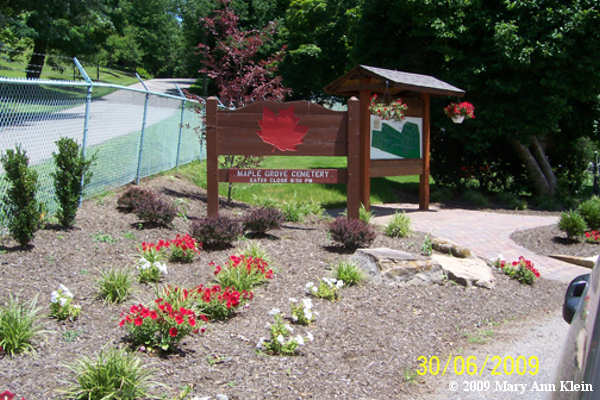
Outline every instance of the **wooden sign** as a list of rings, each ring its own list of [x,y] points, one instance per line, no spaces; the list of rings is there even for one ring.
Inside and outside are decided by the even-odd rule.
[[[236,183],[312,183],[329,184],[338,183],[338,173],[337,169],[229,169],[228,176],[228,181]]]
[[[206,105],[207,193],[208,200],[207,209],[209,216],[217,216],[219,207],[218,190],[218,182],[273,183],[338,183],[347,185],[347,198],[348,218],[357,219],[360,203],[360,152],[359,101],[352,97],[348,102],[348,111],[334,111],[307,101],[296,101],[285,103],[261,101],[236,110],[217,110],[217,99],[211,96]],[[343,156],[347,158],[347,168],[335,169],[219,169],[218,159],[220,155],[277,156]]]

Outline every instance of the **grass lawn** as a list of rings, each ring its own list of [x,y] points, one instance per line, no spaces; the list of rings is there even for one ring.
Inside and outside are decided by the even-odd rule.
[[[233,187],[233,199],[252,204],[260,204],[261,200],[270,199],[278,201],[294,200],[302,202],[314,201],[319,203],[325,208],[344,208],[346,204],[346,185],[340,184],[253,184],[235,183]],[[371,179],[371,204],[398,202],[398,192],[418,194],[419,182],[419,177],[415,176],[376,178]],[[346,157],[299,157],[271,156],[264,159],[261,168],[307,169],[312,168],[344,168],[346,164]],[[206,188],[206,161],[197,161],[180,168],[180,173],[201,187]],[[219,193],[224,197],[227,193],[227,184],[221,183],[219,187]]]

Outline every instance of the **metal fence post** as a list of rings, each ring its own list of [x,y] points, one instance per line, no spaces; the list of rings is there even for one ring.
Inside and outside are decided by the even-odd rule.
[[[139,184],[140,178],[142,158],[144,141],[144,135],[146,123],[147,115],[148,102],[150,93],[147,87],[137,72],[136,73],[136,78],[139,80],[146,92],[145,97],[144,110],[143,114],[142,127],[141,131],[139,148],[138,157],[138,162],[136,176],[136,184]]]
[[[84,121],[81,155],[85,160],[87,141],[90,110],[91,102],[92,98],[93,82],[89,77],[85,70],[76,57],[74,57],[73,62],[88,85],[87,90]],[[79,206],[81,206],[83,196],[83,192],[84,176],[82,176],[81,181],[82,191],[79,198]]]
[[[176,83],[175,85],[177,90],[182,98],[181,111],[180,121],[179,128],[178,140],[176,156],[176,168],[178,168],[179,164],[180,152],[182,137],[183,121],[184,117],[185,105],[186,99],[184,94],[180,88]]]

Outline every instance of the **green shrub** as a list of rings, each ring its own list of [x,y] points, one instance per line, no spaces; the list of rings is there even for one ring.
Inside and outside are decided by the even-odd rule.
[[[9,296],[7,304],[0,307],[0,345],[4,352],[11,356],[20,353],[26,353],[33,352],[34,348],[32,343],[33,339],[39,336],[44,332],[41,328],[38,322],[38,314],[40,310],[37,306],[37,298],[32,299],[28,304],[19,302],[19,299]]]
[[[372,243],[376,236],[374,229],[368,224],[361,220],[350,220],[343,217],[339,217],[329,224],[329,232],[333,240],[348,249],[355,249],[361,247],[368,247]]]
[[[346,286],[351,286],[359,284],[360,282],[364,280],[364,274],[362,270],[354,264],[346,262],[339,262],[335,268],[335,278],[339,281],[343,281]]]
[[[400,213],[396,212],[393,217],[389,223],[385,228],[385,234],[390,237],[407,237],[410,232],[410,220],[408,216],[404,212]]]
[[[25,151],[18,145],[15,150],[10,149],[5,152],[0,159],[7,178],[10,184],[3,199],[5,206],[8,219],[7,227],[13,238],[22,246],[26,246],[33,240],[35,233],[40,228],[41,207],[40,203],[36,200],[36,194],[38,187],[38,177],[37,172],[28,167],[28,158]]]
[[[68,389],[62,391],[67,398],[79,400],[132,400],[154,398],[149,392],[151,387],[159,385],[151,380],[152,372],[144,367],[144,362],[122,349],[111,349],[107,351],[101,351],[96,360],[85,356],[68,367],[75,376],[74,381]]]
[[[495,196],[497,200],[501,205],[506,207],[510,209],[519,210],[523,210],[527,209],[527,201],[521,198],[517,195],[511,192],[504,191],[502,192],[498,192]]]
[[[489,206],[489,201],[485,195],[480,192],[472,190],[466,190],[462,195],[463,200],[471,204],[476,207],[484,208]]]
[[[258,208],[251,211],[243,217],[243,225],[245,230],[256,233],[263,234],[270,230],[279,229],[284,219],[282,212],[275,208],[261,207],[263,208]]]
[[[98,290],[100,297],[104,299],[106,302],[115,303],[120,303],[127,299],[131,290],[132,278],[129,272],[123,270],[111,269],[106,271],[101,271],[101,276],[98,282]]]
[[[191,228],[191,234],[198,242],[202,243],[203,249],[221,249],[229,247],[238,237],[242,235],[242,228],[239,222],[224,216],[218,217],[209,217],[201,219],[192,223]]]
[[[589,199],[581,203],[577,209],[578,214],[582,216],[586,223],[589,229],[595,230],[600,228],[600,197],[594,196]]]
[[[571,211],[561,213],[561,215],[558,226],[560,230],[566,233],[569,239],[577,239],[582,236],[587,229],[586,223],[582,216],[575,211],[571,210]]]
[[[282,203],[279,207],[284,217],[285,221],[292,222],[299,222],[303,221],[305,217],[310,215],[321,216],[324,211],[319,202],[311,201],[300,202],[298,201],[287,201]]]
[[[92,175],[90,168],[96,157],[92,157],[86,160],[81,153],[79,145],[71,138],[60,138],[56,143],[59,153],[52,153],[56,169],[51,175],[54,181],[55,193],[59,204],[58,217],[60,223],[63,227],[67,228],[73,225],[77,212],[79,200],[83,191],[83,187],[89,183]]]
[[[359,219],[368,224],[371,220],[373,216],[373,214],[371,211],[367,210],[363,204],[362,203],[359,209]]]
[[[431,202],[437,203],[442,202],[447,202],[453,200],[455,196],[454,190],[448,187],[441,186],[437,186],[431,191],[430,198]]]

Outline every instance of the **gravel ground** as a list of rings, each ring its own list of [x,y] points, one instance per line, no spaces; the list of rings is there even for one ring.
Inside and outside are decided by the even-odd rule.
[[[466,288],[453,284],[395,288],[368,283],[343,290],[341,300],[333,303],[322,300],[314,300],[319,317],[309,330],[316,340],[304,346],[297,357],[264,356],[254,351],[258,339],[267,334],[265,323],[273,320],[266,314],[273,306],[289,312],[288,297],[302,298],[305,283],[330,274],[329,265],[348,256],[331,245],[324,220],[317,220],[303,224],[287,224],[267,238],[256,239],[269,253],[278,272],[271,282],[255,290],[255,299],[234,318],[226,322],[208,324],[205,334],[187,338],[182,342],[180,352],[164,357],[139,352],[144,362],[155,370],[154,379],[168,386],[156,394],[172,394],[186,384],[193,385],[195,395],[212,396],[223,393],[234,399],[412,399],[430,386],[411,383],[419,355],[445,355],[467,342],[471,334],[491,324],[556,310],[561,304],[565,288],[562,284],[541,279],[530,288],[495,272],[496,289]],[[153,288],[135,283],[133,297],[123,305],[107,305],[97,298],[96,283],[100,270],[112,267],[133,267],[140,242],[172,238],[178,232],[186,232],[190,221],[205,215],[205,193],[193,185],[173,176],[162,176],[142,182],[187,206],[187,218],[177,217],[172,229],[141,229],[134,215],[116,211],[118,193],[86,201],[78,213],[76,229],[65,231],[48,229],[38,232],[32,250],[17,250],[13,241],[4,239],[0,261],[1,300],[10,292],[26,299],[36,296],[43,311],[42,325],[48,332],[43,340],[36,342],[37,354],[0,358],[0,390],[8,389],[28,399],[57,398],[56,390],[64,386],[63,381],[73,379],[65,365],[84,355],[94,356],[100,348],[121,345],[125,332],[118,325],[120,312],[133,303],[151,301]],[[212,275],[211,261],[222,262],[236,250],[204,252],[191,264],[169,264],[169,274],[164,283],[188,287],[210,282]],[[60,283],[67,285],[83,308],[80,318],[72,323],[60,323],[47,317],[50,294]],[[393,239],[379,235],[372,247],[388,247],[418,252],[424,235],[415,233],[407,239]],[[239,204],[221,209],[224,214],[239,215],[248,207]],[[74,341],[67,341],[64,335],[79,334]],[[215,357],[222,357],[225,363],[208,362]],[[105,243],[109,236],[115,243]]]
[[[559,254],[583,257],[594,256],[600,254],[600,244],[596,243],[588,243],[583,240],[575,241],[567,239],[565,233],[559,230],[556,224],[516,232],[511,235],[511,239],[520,245],[538,254],[545,255]]]

